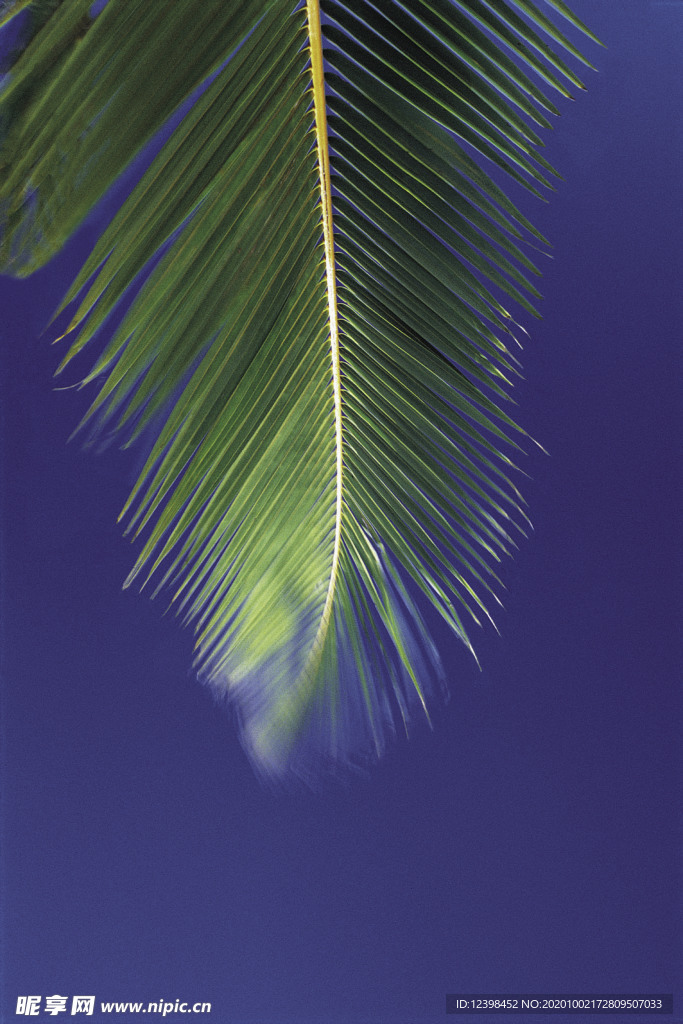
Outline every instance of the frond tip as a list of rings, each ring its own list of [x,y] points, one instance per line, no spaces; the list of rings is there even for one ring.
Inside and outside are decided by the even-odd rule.
[[[558,110],[549,97],[582,85],[567,61],[584,60],[558,27],[560,15],[589,34],[558,0],[547,13],[531,0],[305,0],[158,0],[110,0],[96,13],[89,0],[62,0],[40,23],[0,94],[1,161],[9,170],[0,183],[0,262],[10,273],[28,274],[56,252],[130,161],[199,85],[203,88],[99,239],[61,307],[76,303],[65,335],[73,338],[60,372],[95,339],[103,339],[87,382],[100,382],[88,418],[94,428],[153,437],[150,453],[123,511],[129,530],[145,538],[129,580],[172,588],[174,605],[197,632],[197,664],[201,677],[238,708],[244,744],[257,767],[269,776],[304,775],[380,756],[388,736],[430,708],[446,679],[417,602],[436,610],[471,651],[464,618],[481,623],[499,580],[494,570],[529,520],[511,476],[522,432],[505,410],[519,363],[509,349],[519,307],[534,316],[536,269],[527,251],[544,241],[498,183],[506,179],[539,196],[556,174],[539,151],[540,134]]]

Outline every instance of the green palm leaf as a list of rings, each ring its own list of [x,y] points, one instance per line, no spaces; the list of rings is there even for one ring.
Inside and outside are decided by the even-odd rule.
[[[88,417],[97,429],[123,433],[127,443],[152,430],[151,452],[122,514],[145,539],[129,580],[172,590],[173,601],[197,631],[198,665],[211,686],[232,696],[241,714],[245,743],[260,767],[277,772],[357,759],[382,750],[387,732],[429,702],[439,664],[414,600],[425,597],[469,647],[465,620],[481,621],[496,584],[493,569],[525,523],[522,501],[510,478],[520,430],[504,409],[518,362],[507,348],[515,327],[510,302],[534,314],[530,242],[543,241],[494,180],[503,174],[534,193],[548,186],[554,173],[539,152],[539,131],[556,110],[546,93],[582,86],[563,57],[582,58],[551,18],[527,0],[372,0],[322,0],[322,29],[317,0],[185,0],[184,4],[110,0],[96,14],[88,1],[41,4],[0,98],[2,263],[5,272],[28,274],[48,260],[173,111],[213,75],[98,241],[61,307],[81,297],[65,333],[77,332],[60,370],[91,341],[119,308],[126,311],[85,380],[100,383]],[[587,34],[563,3],[547,4]],[[3,14],[27,16],[17,2]]]

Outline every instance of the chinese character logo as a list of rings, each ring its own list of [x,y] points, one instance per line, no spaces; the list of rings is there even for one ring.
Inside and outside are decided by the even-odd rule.
[[[72,1000],[72,1005],[71,1014],[84,1013],[88,1015],[92,1015],[94,1010],[95,996],[74,996]]]
[[[53,1016],[66,1011],[67,1001],[67,996],[54,995],[46,997],[45,1002],[45,1012]]]
[[[16,1015],[38,1016],[40,1012],[41,996],[36,995],[17,997]],[[93,1015],[95,1002],[95,996],[73,996],[71,1006],[71,1015],[80,1014]],[[45,998],[44,1010],[46,1014],[54,1016],[60,1013],[66,1012],[68,997],[56,994]]]
[[[41,996],[37,995],[32,995],[30,996],[19,996],[17,1000],[16,1014],[21,1015],[38,1015],[41,1001]]]

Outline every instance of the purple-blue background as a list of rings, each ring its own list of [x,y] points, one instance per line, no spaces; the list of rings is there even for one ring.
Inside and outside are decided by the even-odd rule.
[[[683,3],[678,0],[574,0],[573,7],[607,43],[607,50],[589,49],[601,72],[586,75],[589,91],[564,109],[546,152],[565,177],[549,204],[526,207],[556,247],[542,284],[546,300],[525,352],[526,382],[518,386],[519,419],[552,455],[531,450],[524,466],[535,533],[503,571],[508,590],[498,628],[474,637],[483,672],[445,632],[439,632],[453,695],[431,732],[421,726],[370,773],[320,793],[277,796],[262,789],[245,760],[230,721],[191,675],[191,637],[157,604],[120,589],[133,557],[115,522],[140,459],[135,452],[90,456],[65,441],[89,401],[85,392],[51,390],[58,354],[40,334],[102,223],[92,223],[50,267],[26,282],[2,281],[2,454],[4,761],[3,856],[4,1018],[14,1019],[17,994],[95,994],[100,1000],[211,1000],[213,1021],[429,1022],[445,1019],[445,992],[676,992],[683,1020],[680,847],[680,597],[676,556],[680,529],[681,135],[680,55],[683,50]]]

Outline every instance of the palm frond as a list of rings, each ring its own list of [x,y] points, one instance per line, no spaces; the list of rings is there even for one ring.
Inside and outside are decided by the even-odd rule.
[[[555,173],[539,151],[539,133],[557,111],[547,94],[582,86],[565,59],[584,60],[551,18],[528,0],[372,0],[321,0],[301,6],[288,0],[186,0],[184,4],[110,0],[96,17],[82,0],[64,0],[24,50],[0,99],[4,180],[0,190],[3,267],[12,273],[29,273],[53,254],[171,113],[216,71],[102,235],[61,306],[80,298],[65,333],[77,332],[60,370],[97,336],[117,309],[130,305],[84,381],[101,383],[88,419],[131,440],[154,429],[154,445],[122,514],[144,542],[128,581],[172,589],[173,601],[197,632],[198,665],[210,684],[235,698],[248,748],[261,768],[300,772],[381,752],[388,733],[418,706],[427,711],[441,671],[415,600],[427,599],[469,648],[464,617],[479,623],[495,595],[495,567],[526,523],[522,498],[511,480],[513,455],[524,434],[504,409],[519,365],[508,346],[516,326],[510,302],[534,316],[536,269],[528,252],[544,241],[497,184],[503,175],[535,194],[550,186]],[[589,34],[559,0],[548,6]]]

